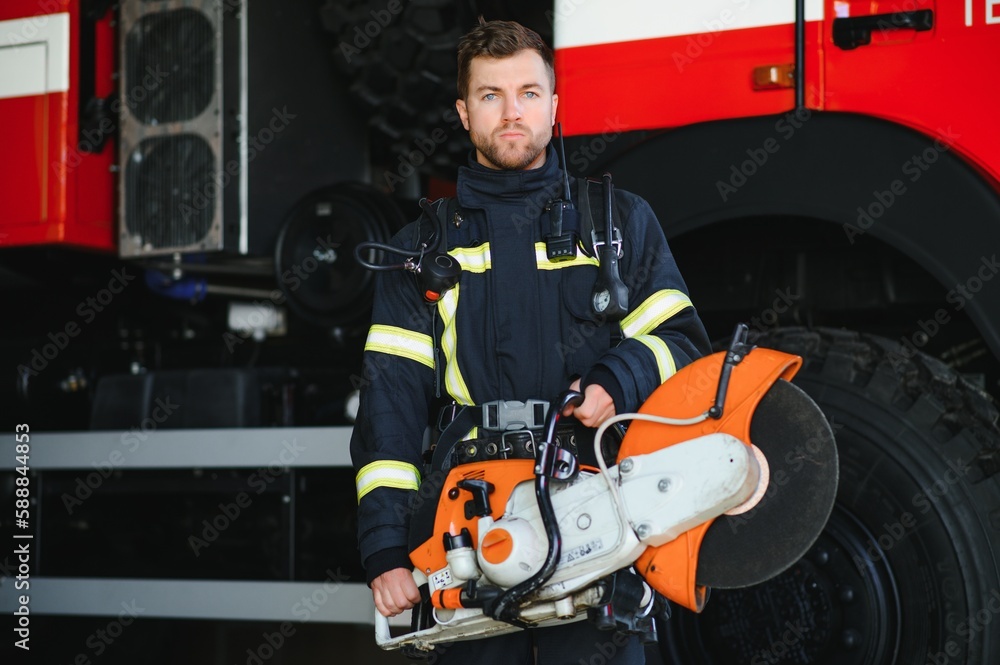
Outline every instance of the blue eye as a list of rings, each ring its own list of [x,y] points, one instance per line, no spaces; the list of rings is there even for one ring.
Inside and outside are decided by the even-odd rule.
[[[496,98],[496,97],[495,93],[488,93],[482,98],[487,101],[491,101]]]
[[[529,98],[533,98],[538,97],[538,94],[532,91],[529,91],[525,93]]]

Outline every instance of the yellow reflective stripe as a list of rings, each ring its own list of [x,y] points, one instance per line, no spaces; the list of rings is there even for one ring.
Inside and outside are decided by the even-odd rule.
[[[488,242],[476,247],[469,248],[457,247],[447,253],[457,260],[464,271],[475,273],[482,273],[491,268],[491,255]]]
[[[651,335],[640,335],[633,338],[637,341],[643,344],[652,351],[656,361],[659,372],[660,382],[661,384],[676,372],[676,365],[668,346],[665,341],[658,337]]]
[[[383,460],[370,463],[361,468],[356,475],[356,482],[358,503],[369,492],[379,487],[417,490],[419,486],[420,476],[418,469],[413,465],[404,462]]]
[[[641,305],[622,320],[621,327],[624,337],[629,338],[649,333],[664,322],[684,309],[693,305],[688,296],[677,290],[669,289],[657,291],[645,300]]]
[[[557,262],[553,262],[548,259],[544,242],[539,242],[535,244],[536,265],[538,270],[555,270],[565,268],[587,265],[598,266],[599,262],[597,258],[588,256],[578,249],[577,256],[569,260]]]
[[[413,360],[434,369],[433,343],[430,336],[394,326],[375,324],[370,327],[365,346],[365,351],[373,351],[394,355]]]
[[[453,288],[449,289],[438,302],[438,310],[444,325],[441,340],[442,348],[446,358],[445,379],[445,387],[450,396],[460,405],[469,405],[474,404],[457,362],[457,344],[456,315],[460,290],[460,285],[456,284]]]

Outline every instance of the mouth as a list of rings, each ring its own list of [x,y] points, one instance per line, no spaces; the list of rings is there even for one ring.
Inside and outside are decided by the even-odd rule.
[[[500,139],[515,139],[522,138],[526,136],[526,132],[522,130],[517,129],[515,126],[511,128],[502,130],[498,135]]]

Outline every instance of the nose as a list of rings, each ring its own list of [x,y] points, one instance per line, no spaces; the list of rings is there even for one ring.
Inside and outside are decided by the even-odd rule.
[[[503,121],[508,122],[519,121],[522,117],[522,109],[519,97],[515,96],[509,96],[505,98],[503,109]]]

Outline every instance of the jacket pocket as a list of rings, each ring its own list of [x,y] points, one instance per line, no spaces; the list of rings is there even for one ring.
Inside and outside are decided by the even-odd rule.
[[[611,345],[611,326],[604,316],[594,312],[592,305],[592,290],[598,274],[597,266],[575,266],[564,270],[560,285],[561,298],[564,310],[562,338],[559,348],[569,376],[585,374]]]

